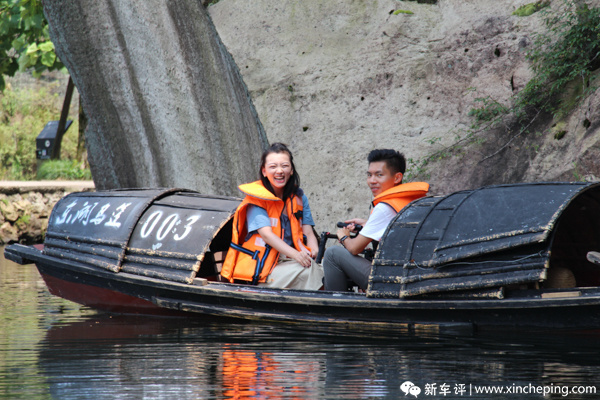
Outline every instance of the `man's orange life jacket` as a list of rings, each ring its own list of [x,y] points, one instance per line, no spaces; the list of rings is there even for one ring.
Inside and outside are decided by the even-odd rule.
[[[283,239],[284,235],[280,218],[285,206],[283,200],[277,197],[264,187],[261,181],[256,181],[251,183],[240,185],[239,189],[247,195],[234,214],[231,244],[226,257],[220,274],[232,283],[235,279],[253,284],[264,282],[277,263],[280,253],[265,243],[261,236],[256,232],[248,237],[246,218],[248,206],[252,204],[265,209],[271,221],[271,228],[276,235]],[[290,223],[293,243],[296,250],[310,249],[303,244],[302,219],[303,205],[301,196],[293,195],[286,201],[285,207]]]
[[[429,189],[429,184],[424,182],[414,182],[412,183],[400,184],[385,191],[374,198],[372,203],[373,207],[380,203],[385,203],[394,209],[397,213],[411,202],[419,198],[426,196]]]

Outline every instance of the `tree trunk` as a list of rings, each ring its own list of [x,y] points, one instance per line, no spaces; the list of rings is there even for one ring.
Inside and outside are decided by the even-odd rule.
[[[76,154],[76,161],[84,167],[88,164],[87,157],[85,150],[85,132],[87,125],[87,117],[80,102],[79,102],[78,122],[79,122],[78,129],[79,127]]]
[[[44,6],[56,52],[67,67],[80,93],[80,100],[87,116],[86,144],[94,181],[98,189],[133,187],[185,187],[209,194],[238,195],[237,184],[256,179],[260,155],[267,143],[266,136],[237,67],[222,43],[200,0],[45,0]]]

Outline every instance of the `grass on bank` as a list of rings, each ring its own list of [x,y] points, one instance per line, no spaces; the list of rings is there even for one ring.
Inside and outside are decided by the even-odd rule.
[[[70,180],[91,179],[91,174],[88,167],[82,163],[76,161],[76,155],[79,124],[76,116],[68,116],[74,120],[70,128],[63,137],[61,152],[61,160],[45,161],[41,162],[36,159],[36,138],[48,121],[59,120],[63,99],[45,87],[40,89],[26,88],[13,88],[9,84],[0,96],[0,180],[9,180],[66,179]]]
[[[37,173],[37,179],[44,180],[55,180],[59,179],[76,180],[91,180],[92,178],[89,168],[86,168],[75,160],[49,160],[42,163],[39,167]]]

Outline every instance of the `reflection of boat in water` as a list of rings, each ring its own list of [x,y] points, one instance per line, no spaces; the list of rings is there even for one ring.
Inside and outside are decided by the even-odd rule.
[[[328,398],[403,398],[400,383],[409,380],[423,389],[426,383],[448,384],[451,389],[460,384],[486,385],[525,382],[536,385],[579,386],[598,372],[597,353],[599,336],[555,336],[540,334],[522,337],[470,335],[467,340],[449,335],[436,335],[425,332],[378,339],[339,337],[335,328],[291,327],[284,325],[217,323],[186,319],[99,315],[82,321],[52,325],[38,347],[40,367],[50,391],[56,399],[82,398],[99,399],[169,398],[186,399],[215,398],[292,398],[305,399]]]
[[[416,200],[400,212],[387,229],[373,261],[373,269],[367,293],[285,290],[219,282],[216,278],[220,261],[229,245],[233,212],[239,203],[239,199],[205,196],[182,190],[130,190],[90,193],[74,193],[62,199],[53,210],[43,250],[28,246],[12,245],[5,249],[5,257],[20,263],[35,262],[51,292],[64,298],[110,312],[160,314],[195,314],[238,319],[333,324],[364,323],[372,326],[404,330],[432,327],[468,328],[600,328],[600,268],[586,260],[587,252],[600,249],[600,185],[579,183],[539,183],[495,186]]]
[[[183,318],[161,318],[100,315],[86,320],[52,327],[40,345],[39,362],[54,398],[167,398],[187,399],[210,398],[291,398],[306,399],[323,397],[325,382],[325,359],[322,346],[292,340],[282,331],[274,331],[269,326],[202,323],[198,324]],[[318,347],[319,351],[306,356]]]

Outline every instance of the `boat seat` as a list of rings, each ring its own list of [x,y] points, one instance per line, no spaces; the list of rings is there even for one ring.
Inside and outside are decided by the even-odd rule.
[[[211,253],[213,254],[213,255],[215,271],[219,274],[220,274],[223,265],[227,252],[228,251],[219,251]]]
[[[558,266],[553,266],[548,269],[547,278],[544,284],[544,288],[552,288],[557,289],[572,288],[577,286],[575,276],[571,270],[567,268]]]
[[[204,258],[201,264],[200,269],[198,272],[198,277],[206,278],[210,280],[219,280],[220,274],[227,252],[227,251],[210,251],[205,253]]]

